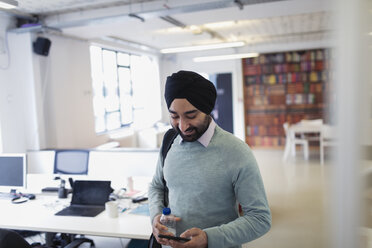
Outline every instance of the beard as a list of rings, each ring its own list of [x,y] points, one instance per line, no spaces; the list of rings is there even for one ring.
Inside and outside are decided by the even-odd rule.
[[[198,126],[191,126],[184,132],[194,131],[194,133],[190,135],[184,135],[178,127],[179,126],[173,126],[173,123],[172,126],[178,133],[182,138],[184,141],[189,142],[193,142],[199,139],[205,132],[208,128],[211,118],[209,115],[206,115],[204,121]]]

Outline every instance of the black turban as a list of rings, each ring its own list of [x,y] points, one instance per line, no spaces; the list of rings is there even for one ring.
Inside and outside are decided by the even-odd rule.
[[[190,71],[180,71],[167,77],[165,88],[165,100],[167,104],[168,110],[170,106],[174,99],[179,98],[185,98],[195,107],[206,114],[210,114],[214,107],[216,99],[216,89],[212,82],[206,79],[202,76],[194,72]]]

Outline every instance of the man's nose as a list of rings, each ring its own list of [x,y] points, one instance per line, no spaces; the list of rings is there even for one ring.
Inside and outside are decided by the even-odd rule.
[[[189,126],[189,125],[188,121],[182,118],[180,118],[179,123],[179,129],[183,132],[185,132]]]

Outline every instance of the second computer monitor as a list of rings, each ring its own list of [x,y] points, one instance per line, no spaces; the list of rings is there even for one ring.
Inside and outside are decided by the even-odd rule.
[[[76,174],[85,175],[88,173],[89,151],[90,150],[56,150],[55,153],[54,174]]]
[[[20,153],[22,154],[0,154],[0,191],[3,192],[9,191],[13,189],[22,189],[26,188],[26,179],[27,169],[26,154]]]

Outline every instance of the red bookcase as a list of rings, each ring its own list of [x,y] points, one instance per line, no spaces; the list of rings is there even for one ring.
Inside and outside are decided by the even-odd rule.
[[[294,51],[266,54],[262,54],[255,58],[250,58],[242,59],[243,75],[243,82],[245,117],[245,124],[246,142],[251,146],[265,146],[269,147],[282,146],[285,144],[285,136],[283,128],[283,122],[295,123],[303,119],[311,119],[326,118],[325,113],[327,109],[325,98],[329,80],[328,75],[328,69],[329,53],[327,49],[318,49],[314,50]]]

